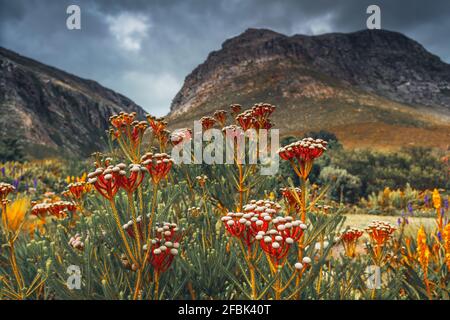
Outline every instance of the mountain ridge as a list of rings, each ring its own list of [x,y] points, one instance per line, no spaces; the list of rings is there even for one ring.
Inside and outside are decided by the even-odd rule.
[[[122,110],[130,112],[135,111],[141,116],[145,115],[145,110],[123,95],[104,87],[94,80],[85,79],[54,67],[49,66],[0,46],[0,122],[4,136],[14,135],[24,143],[26,154],[39,157],[63,153],[71,155],[87,156],[90,152],[106,147],[104,139],[108,124],[109,116]]]
[[[176,126],[186,126],[196,117],[211,114],[214,109],[222,109],[233,103],[240,103],[246,108],[261,101],[274,104],[279,107],[274,115],[276,124],[283,134],[319,129],[333,128],[339,133],[346,126],[353,126],[359,123],[378,123],[382,127],[387,125],[401,128],[414,127],[424,131],[424,136],[429,137],[437,132],[436,126],[445,126],[445,138],[450,139],[447,128],[450,124],[450,67],[437,56],[430,53],[419,43],[397,32],[382,30],[366,30],[349,33],[332,33],[315,36],[296,35],[288,36],[266,29],[248,29],[241,34],[223,42],[221,49],[211,52],[205,61],[194,69],[186,78],[183,86],[173,99],[168,119]],[[416,145],[415,141],[405,139],[402,143]],[[344,133],[343,140],[349,140]],[[447,144],[438,144],[445,148]],[[392,131],[390,127],[386,134]]]

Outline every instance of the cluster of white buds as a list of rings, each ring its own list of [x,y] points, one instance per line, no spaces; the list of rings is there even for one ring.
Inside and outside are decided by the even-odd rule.
[[[157,237],[163,239],[170,240],[174,238],[179,230],[178,226],[174,223],[164,222],[162,224],[158,223],[157,222],[155,228]]]
[[[300,220],[294,220],[294,218],[290,216],[278,216],[271,221],[275,226],[277,230],[286,240],[291,239],[298,241],[303,234],[304,230],[307,230],[307,225]]]
[[[158,255],[166,253],[168,253],[174,256],[178,255],[179,242],[175,242],[167,241],[159,239],[152,239],[151,242],[152,247],[154,247],[153,250],[153,254]],[[143,247],[143,251],[147,251],[148,247],[146,243]]]
[[[126,231],[130,237],[135,238],[135,233],[134,224],[133,220],[130,220],[122,226],[125,232]],[[137,226],[139,234],[141,239],[143,238],[142,227],[142,216],[138,216],[136,219]]]
[[[297,269],[299,271],[303,270],[305,267],[309,267],[310,266],[312,262],[311,258],[307,257],[304,257],[302,260],[302,262],[298,262],[294,264],[295,269]]]
[[[84,244],[82,241],[82,237],[78,233],[76,234],[70,238],[68,244],[73,248],[82,251],[84,248]]]
[[[143,247],[143,250],[148,253],[146,255],[148,260],[155,269],[161,272],[166,271],[170,266],[174,258],[174,257],[178,255],[179,245],[180,247],[179,241],[181,238],[181,234],[179,234],[179,230],[178,226],[174,223],[163,222],[161,225],[157,224],[155,228],[156,230],[156,236],[150,241],[150,249],[146,243]]]
[[[201,208],[199,207],[191,207],[187,209],[189,215],[193,217],[197,217],[199,216],[201,212]]]
[[[203,187],[204,187],[208,178],[206,175],[199,175],[201,176],[197,176],[196,179],[200,186]]]
[[[326,150],[327,142],[321,139],[315,139],[308,137],[280,148],[278,152],[281,158],[288,160],[294,158],[300,158],[307,161],[309,160],[313,160],[321,155]]]
[[[138,267],[136,264],[132,263],[131,263],[125,254],[122,254],[120,258],[122,264],[124,268],[128,270],[135,271],[139,268]]]

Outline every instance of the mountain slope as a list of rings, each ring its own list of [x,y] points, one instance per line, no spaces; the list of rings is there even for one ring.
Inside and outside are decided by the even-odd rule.
[[[108,127],[108,120],[109,116],[122,110],[130,112],[135,110],[139,115],[144,115],[143,109],[127,98],[90,80],[85,80],[65,72],[19,55],[9,50],[0,47],[0,138],[6,136],[16,136],[24,142],[26,154],[33,156],[42,156],[60,153],[84,156],[105,146],[105,131]]]
[[[319,36],[294,35],[290,37],[266,29],[249,29],[242,34],[225,41],[219,51],[212,52],[205,61],[186,77],[184,85],[173,100],[169,117],[174,127],[192,125],[190,121],[235,102],[249,108],[253,103],[264,101],[279,106],[273,118],[283,134],[298,134],[310,130],[324,129],[335,132],[347,146],[374,146],[380,148],[395,148],[400,146],[426,144],[446,148],[450,140],[450,66],[428,52],[418,43],[398,33],[380,30],[368,30],[347,34],[327,34]],[[393,140],[392,133],[402,137]]]

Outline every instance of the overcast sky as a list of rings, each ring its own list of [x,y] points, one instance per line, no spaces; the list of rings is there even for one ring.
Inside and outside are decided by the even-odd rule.
[[[307,1],[299,0],[285,1],[263,0],[148,0],[122,1],[106,0],[102,1],[28,0],[0,0],[0,45],[19,53],[85,78],[92,79],[127,96],[154,115],[163,115],[167,113],[172,99],[183,84],[184,77],[205,60],[210,51],[219,49],[224,40],[239,34],[249,27],[268,28],[288,35],[299,34],[318,34],[332,32],[348,32],[365,29],[367,16],[366,9],[369,4],[377,4],[381,7],[382,28],[401,32],[416,40],[445,61],[450,62],[450,0],[419,1],[405,0],[374,1],[358,0],[319,0]],[[66,25],[66,8],[71,4],[78,4],[81,8],[81,30],[67,30]]]

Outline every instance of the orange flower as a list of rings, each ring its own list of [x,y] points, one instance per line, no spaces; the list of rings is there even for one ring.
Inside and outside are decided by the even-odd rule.
[[[25,221],[26,214],[30,206],[30,199],[26,197],[17,198],[17,199],[11,203],[6,205],[6,225],[8,230],[15,233],[20,230],[23,225],[24,219]]]
[[[427,276],[428,272],[428,268],[430,253],[430,251],[427,244],[426,234],[423,226],[420,226],[422,227],[418,230],[417,237],[417,258],[421,266],[424,273],[425,279]]]
[[[359,229],[355,228],[351,228],[347,230],[341,235],[341,240],[342,240],[345,252],[348,257],[355,257],[356,253],[356,248],[358,239],[363,235],[363,231]]]
[[[445,253],[445,259],[447,266],[447,267],[450,271],[450,224],[447,224],[444,229],[443,233],[443,237]]]
[[[90,184],[83,181],[78,182],[72,183],[68,185],[68,190],[63,194],[69,197],[74,199],[79,200],[87,193],[91,190],[91,186]]]
[[[166,129],[168,123],[163,119],[165,118],[157,118],[153,116],[149,115],[147,115],[147,120],[151,127],[154,134],[154,135],[159,136],[162,132],[162,131]]]
[[[215,110],[213,117],[214,115],[215,120],[223,127],[225,125],[226,119],[226,113],[228,113],[224,110],[217,110],[216,112]]]
[[[432,195],[432,199],[434,208],[438,210],[439,209],[441,208],[441,197],[438,190],[435,188]]]
[[[210,129],[215,125],[216,121],[213,117],[205,116],[200,119],[200,120],[202,127],[203,131],[204,129],[205,131]]]
[[[382,221],[373,221],[366,229],[366,231],[375,244],[379,246],[384,246],[386,242],[390,239],[393,233],[395,232],[396,228],[392,225],[386,222]]]
[[[240,113],[242,109],[242,106],[238,104],[232,104],[230,107],[231,110],[234,115],[236,115]]]

